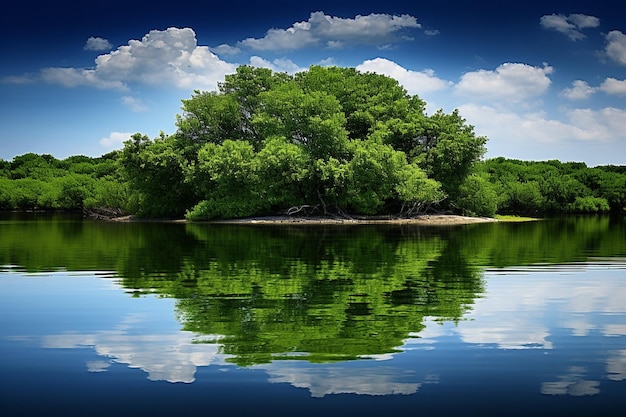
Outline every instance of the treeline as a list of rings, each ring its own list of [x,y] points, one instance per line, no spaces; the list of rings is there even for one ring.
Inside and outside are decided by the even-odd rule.
[[[110,209],[146,217],[184,217],[193,220],[242,217],[265,214],[373,215],[386,214],[410,216],[435,210],[469,215],[492,216],[497,213],[569,213],[624,212],[626,205],[626,167],[613,166],[590,168],[582,163],[528,162],[499,158],[482,161],[487,139],[478,135],[457,112],[426,114],[424,101],[407,93],[395,80],[382,75],[359,72],[352,68],[318,67],[293,75],[243,65],[225,79],[215,92],[197,92],[183,103],[181,115],[177,116],[177,132],[152,139],[139,133],[126,142],[124,148],[95,159],[77,155],[60,161],[49,155],[26,154],[0,163],[0,209]]]
[[[530,214],[569,213],[592,213],[607,212],[626,213],[626,166],[610,166],[587,167],[585,163],[575,162],[563,163],[555,160],[538,162],[534,161],[524,161],[501,158],[487,159],[478,166],[482,176],[487,179],[496,192],[498,213]]]
[[[493,213],[483,212],[470,212],[466,209],[458,208],[457,212],[476,215],[513,214],[589,213],[610,212],[623,213],[626,209],[626,166],[607,166],[589,167],[581,162],[537,161],[524,161],[499,157],[479,162],[475,166],[475,172],[464,185],[470,191],[472,181],[481,181],[480,189],[487,196],[477,196],[476,201],[484,200],[486,205],[495,206]],[[50,155],[25,154],[16,157],[11,161],[0,160],[0,210],[62,210],[103,209],[122,213],[138,213],[140,196],[133,191],[122,163],[122,153],[117,151],[98,158],[75,156],[60,160]],[[442,211],[443,202],[431,208]]]
[[[91,208],[105,208],[114,212],[127,212],[134,209],[131,203],[133,198],[123,172],[120,168],[119,155],[116,151],[97,158],[82,156],[73,156],[60,160],[48,154],[41,155],[30,153],[15,157],[12,161],[0,160],[0,210],[81,210]]]

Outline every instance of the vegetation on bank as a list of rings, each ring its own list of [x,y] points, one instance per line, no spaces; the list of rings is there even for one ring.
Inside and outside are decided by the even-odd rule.
[[[373,215],[387,214],[410,216],[435,210],[470,215],[620,212],[626,210],[626,166],[587,167],[584,163],[530,162],[499,158],[482,160],[487,139],[478,135],[457,112],[426,114],[424,101],[407,93],[396,81],[388,77],[347,68],[314,67],[293,76],[244,65],[222,82],[217,92],[197,92],[183,103],[181,115],[177,116],[177,132],[152,139],[138,133],[122,149],[97,158],[74,156],[60,161],[49,155],[24,154],[9,161],[0,160],[0,209],[102,209],[148,217],[186,217],[194,221],[268,214]]]

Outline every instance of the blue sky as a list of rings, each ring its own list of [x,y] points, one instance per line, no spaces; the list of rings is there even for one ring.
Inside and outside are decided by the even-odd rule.
[[[194,89],[211,90],[240,64],[253,64],[291,73],[307,69],[311,65],[337,65],[382,73],[396,78],[412,94],[417,94],[428,103],[427,112],[459,110],[480,135],[489,137],[487,157],[501,156],[526,160],[582,161],[591,166],[611,164],[626,165],[626,8],[615,1],[532,1],[501,4],[478,1],[427,2],[423,1],[274,1],[270,4],[248,1],[228,2],[218,5],[192,0],[180,4],[112,0],[98,5],[72,2],[40,3],[36,0],[11,5],[11,13],[3,13],[0,21],[7,34],[0,41],[5,58],[0,70],[0,158],[7,160],[27,152],[48,153],[60,159],[72,155],[98,156],[121,147],[123,141],[136,131],[154,138],[162,131],[168,134],[175,132],[175,114],[180,113],[181,99],[189,98]]]

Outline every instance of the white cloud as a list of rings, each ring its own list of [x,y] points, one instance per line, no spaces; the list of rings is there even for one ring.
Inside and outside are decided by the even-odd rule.
[[[108,137],[101,138],[99,142],[102,146],[111,149],[120,148],[123,144],[123,142],[129,140],[134,133],[122,132],[111,132]]]
[[[594,16],[587,15],[581,14],[570,14],[567,19],[572,22],[575,26],[581,29],[586,28],[592,28],[600,26],[600,19]]]
[[[343,18],[327,15],[322,11],[312,13],[307,21],[297,22],[287,29],[279,29],[275,28],[268,30],[263,38],[248,38],[241,41],[237,45],[259,51],[280,50],[294,50],[312,46],[322,46],[330,48],[336,48],[360,44],[383,45],[400,40],[411,39],[402,35],[403,30],[421,28],[415,17],[408,15],[394,16],[387,14],[370,14],[366,16],[358,15],[354,18]]]
[[[365,61],[356,67],[357,70],[363,72],[372,72],[385,75],[395,79],[411,94],[416,95],[420,95],[426,92],[436,91],[445,89],[452,85],[452,83],[443,79],[436,77],[433,70],[427,69],[419,72],[408,70],[394,62],[383,58],[378,58]]]
[[[338,66],[334,57],[329,57],[318,62],[316,65],[328,67],[333,66]]]
[[[617,95],[626,95],[626,80],[619,80],[610,77],[605,79],[605,81],[600,85],[599,89],[608,94]]]
[[[108,40],[100,37],[89,37],[83,49],[93,51],[106,51],[110,50],[113,46]]]
[[[138,82],[150,84],[167,84],[176,86],[180,88],[204,88],[215,89],[217,82],[223,79],[224,75],[235,71],[236,66],[221,60],[205,46],[197,46],[195,32],[189,28],[178,29],[173,27],[163,31],[153,29],[140,40],[130,40],[128,44],[120,47],[111,53],[99,56],[96,60],[96,71],[102,79],[114,79],[126,82]]]
[[[435,36],[440,34],[440,31],[435,29],[424,30],[425,35],[427,35],[429,37]]]
[[[540,95],[546,92],[552,82],[548,76],[554,70],[546,64],[542,67],[536,67],[520,63],[505,63],[497,67],[494,71],[482,70],[467,73],[461,76],[460,80],[456,87],[457,92],[475,99],[503,100],[509,102],[518,103]]]
[[[517,113],[510,111],[502,111],[493,107],[473,104],[466,104],[459,107],[460,112],[476,129],[477,134],[487,136],[490,140],[490,149],[498,144],[510,154],[525,153],[524,149],[540,149],[545,144],[569,143],[574,147],[576,142],[605,143],[624,143],[626,139],[626,132],[623,128],[626,124],[626,110],[609,107],[597,110],[589,109],[571,109],[564,112],[564,121],[549,118],[544,112],[526,113]],[[543,159],[537,155],[535,159]]]
[[[622,32],[617,30],[614,30],[609,32],[606,36],[607,41],[607,45],[605,51],[608,57],[612,59],[616,62],[622,65],[626,65],[626,36]]]
[[[24,74],[26,75],[14,76],[8,76],[2,77],[0,81],[3,83],[12,84],[30,84],[36,81],[36,77],[31,74]]]
[[[130,96],[123,96],[121,99],[122,104],[129,108],[130,108],[131,111],[136,112],[143,112],[147,110],[148,110],[148,108],[140,99]]]
[[[567,112],[570,126],[575,126],[577,131],[581,133],[574,139],[595,141],[602,142],[622,142],[626,141],[626,132],[623,127],[626,126],[626,109],[622,109],[611,107],[607,107],[598,110],[586,109],[575,109]]]
[[[203,89],[214,90],[225,75],[235,72],[236,65],[221,60],[205,46],[198,46],[195,33],[192,29],[171,27],[165,30],[152,30],[140,40],[131,40],[110,53],[99,55],[95,61],[95,67],[86,69],[78,68],[61,68],[55,67],[42,69],[37,76],[26,76],[19,78],[20,82],[24,82],[28,79],[39,80],[53,84],[58,84],[68,87],[77,87],[86,86],[107,89],[128,90],[131,83],[172,86],[185,89]],[[4,80],[17,84],[18,78]]]
[[[626,80],[619,80],[608,76],[599,87],[592,87],[586,82],[581,80],[577,80],[572,83],[572,86],[563,90],[560,95],[572,100],[578,100],[585,99],[596,93],[597,91],[601,91],[607,94],[622,96],[626,96]]]
[[[117,79],[104,79],[99,76],[97,70],[89,69],[65,68],[53,67],[40,70],[40,79],[51,84],[58,84],[67,87],[78,87],[87,86],[102,89],[111,89],[128,90],[127,85],[121,80]]]
[[[595,93],[597,89],[593,87],[589,86],[587,82],[581,80],[577,80],[572,83],[572,87],[567,88],[562,91],[561,95],[571,100],[580,100],[585,99],[589,97]]]
[[[309,68],[304,68],[300,67],[296,64],[290,60],[285,58],[276,59],[271,62],[265,59],[258,56],[252,56],[250,59],[250,65],[256,67],[267,68],[273,71],[278,72],[285,72],[291,74],[299,72],[305,71]]]
[[[584,39],[586,36],[579,29],[598,27],[601,21],[596,17],[582,14],[570,14],[568,17],[561,14],[553,14],[551,15],[545,15],[540,18],[540,23],[543,28],[557,31],[567,36],[574,41]]]
[[[241,52],[239,48],[235,47],[225,44],[221,44],[216,47],[212,47],[210,48],[211,52],[213,52],[217,54],[229,55],[233,55],[237,54]]]

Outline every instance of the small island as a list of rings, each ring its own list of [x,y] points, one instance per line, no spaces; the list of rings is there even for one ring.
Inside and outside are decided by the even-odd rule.
[[[626,166],[587,167],[583,162],[521,161],[503,158],[483,159],[488,138],[476,135],[472,126],[456,111],[427,114],[425,101],[409,93],[391,77],[347,68],[314,66],[294,75],[243,65],[219,83],[219,91],[197,91],[188,99],[182,100],[182,113],[176,116],[177,132],[152,138],[137,132],[121,149],[94,159],[79,155],[59,160],[50,155],[25,154],[10,161],[0,160],[0,210],[62,210],[83,211],[96,218],[124,221],[159,219],[195,221],[265,223],[386,223],[451,224],[492,221],[496,215],[510,214],[534,217],[558,213],[626,213]]]

